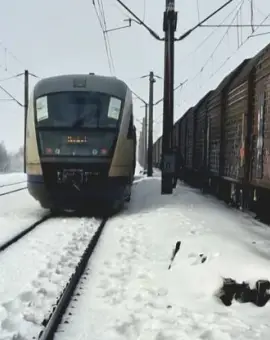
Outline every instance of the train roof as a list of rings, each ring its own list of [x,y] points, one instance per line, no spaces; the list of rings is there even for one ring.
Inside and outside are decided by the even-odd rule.
[[[213,93],[214,91],[215,90],[211,90],[203,96],[196,105],[195,104],[194,111],[195,111],[199,110],[204,103],[205,105],[205,103]]]
[[[216,94],[216,93],[220,93],[222,91],[228,86],[230,85],[230,84],[239,74],[248,63],[250,59],[246,59],[242,62],[233,70],[224,78],[218,86],[213,92],[213,96],[217,95]]]
[[[126,94],[129,89],[125,82],[114,77],[103,76],[90,74],[70,74],[68,75],[62,75],[45,78],[41,80],[35,85],[34,92],[34,96],[39,97],[51,93],[69,91],[94,91],[106,93],[112,96],[118,97],[125,100]]]
[[[270,48],[270,44],[268,44],[253,57],[249,59],[245,60],[248,62],[246,64],[239,74],[233,81],[230,85],[231,87],[235,87],[239,85],[245,81],[247,81],[248,78],[250,74],[260,62],[264,55]]]
[[[194,107],[195,106],[191,107],[182,115],[180,119],[184,119],[185,118],[190,114],[192,113],[192,115],[194,111]]]

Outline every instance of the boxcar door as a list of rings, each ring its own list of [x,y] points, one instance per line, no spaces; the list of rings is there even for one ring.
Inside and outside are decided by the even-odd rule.
[[[256,144],[256,148],[254,160],[255,170],[255,175],[257,179],[262,179],[263,175],[263,161],[264,135],[265,103],[265,92],[263,91],[259,93],[257,111],[255,114],[257,115],[257,128],[256,135],[257,133]]]
[[[205,121],[204,138],[204,148],[203,152],[204,156],[204,166],[205,170],[208,170],[209,168],[210,149],[210,118],[206,112],[205,117]]]

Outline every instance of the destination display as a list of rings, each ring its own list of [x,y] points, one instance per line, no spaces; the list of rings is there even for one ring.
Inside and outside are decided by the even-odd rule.
[[[67,143],[70,144],[83,144],[88,143],[88,139],[87,136],[67,136]]]

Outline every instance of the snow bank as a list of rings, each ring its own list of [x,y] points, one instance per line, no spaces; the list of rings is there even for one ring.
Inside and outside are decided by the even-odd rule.
[[[27,180],[27,177],[25,173],[11,173],[7,174],[0,174],[0,186],[15,183],[25,181]]]
[[[69,320],[69,324],[62,324],[55,340],[63,340],[79,338],[85,340],[90,338],[104,340],[127,339],[154,340],[191,340],[195,339],[224,340],[269,339],[270,333],[269,316],[270,306],[259,308],[250,304],[240,304],[235,301],[231,307],[223,306],[215,295],[222,282],[222,277],[231,277],[239,281],[254,281],[260,278],[270,279],[270,230],[265,226],[250,219],[244,215],[229,209],[214,199],[203,196],[193,189],[180,185],[172,196],[160,196],[161,180],[156,176],[150,179],[144,178],[134,186],[132,201],[127,211],[109,221],[96,251],[86,273],[91,273],[81,286],[82,297],[72,303],[76,313],[69,309],[63,321]],[[171,253],[177,241],[181,241],[181,247],[169,271]],[[202,255],[206,260],[202,264]]]

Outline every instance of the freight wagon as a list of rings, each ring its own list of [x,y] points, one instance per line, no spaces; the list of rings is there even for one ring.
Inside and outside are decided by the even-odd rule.
[[[174,125],[174,140],[184,161],[184,180],[190,184],[209,191],[225,201],[242,208],[254,209],[261,214],[267,212],[267,203],[270,197],[270,44],[252,58],[245,60],[226,77],[222,81],[216,89],[207,93],[196,105],[188,110]],[[159,139],[154,145],[154,153],[159,147]]]

